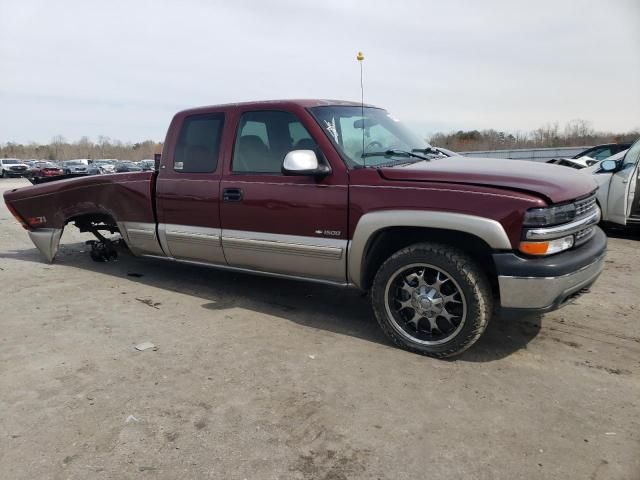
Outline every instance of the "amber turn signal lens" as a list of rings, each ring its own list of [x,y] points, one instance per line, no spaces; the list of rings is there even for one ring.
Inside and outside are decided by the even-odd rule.
[[[548,252],[549,242],[520,242],[520,251],[526,254],[531,255],[544,255]]]
[[[574,237],[572,235],[561,238],[547,241],[524,241],[520,243],[519,250],[524,253],[530,255],[548,255],[564,251],[574,246]]]

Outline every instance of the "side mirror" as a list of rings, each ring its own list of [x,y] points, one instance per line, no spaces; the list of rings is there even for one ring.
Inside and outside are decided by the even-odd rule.
[[[600,164],[600,171],[605,172],[613,172],[617,170],[618,166],[617,162],[613,160],[603,160]]]
[[[317,156],[313,150],[294,150],[287,153],[284,159],[282,167],[282,173],[285,175],[310,176],[321,176],[328,175],[332,170],[326,165],[320,165]]]

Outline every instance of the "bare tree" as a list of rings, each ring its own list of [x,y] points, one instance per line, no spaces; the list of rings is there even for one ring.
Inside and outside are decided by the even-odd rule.
[[[66,140],[65,140],[64,136],[63,136],[59,134],[59,135],[54,136],[51,141],[51,145],[53,146],[54,150],[54,155],[55,155],[54,159],[56,160],[60,159],[61,149],[64,144]]]
[[[595,132],[591,125],[591,122],[581,119],[573,119],[566,124],[565,129],[565,137],[571,138],[586,139],[593,137]]]

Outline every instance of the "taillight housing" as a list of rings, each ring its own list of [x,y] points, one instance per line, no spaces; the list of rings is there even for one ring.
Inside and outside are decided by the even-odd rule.
[[[28,225],[25,221],[13,207],[5,199],[5,203],[7,207],[10,212],[14,217],[22,226],[24,229],[29,230],[29,226]]]

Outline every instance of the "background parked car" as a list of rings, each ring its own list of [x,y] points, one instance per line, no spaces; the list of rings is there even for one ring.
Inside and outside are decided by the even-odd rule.
[[[90,163],[87,168],[87,171],[88,175],[96,175],[104,173],[104,172],[100,165],[95,163]]]
[[[143,171],[141,167],[132,162],[123,161],[118,163],[115,168],[116,173],[131,172],[138,172]]]
[[[58,166],[52,162],[48,161],[42,162],[35,162],[33,166],[30,170],[30,175],[33,177],[50,177],[54,176],[63,175],[64,173],[63,169]]]
[[[149,171],[154,169],[155,167],[155,161],[152,159],[142,159],[138,164],[142,169],[144,171]]]
[[[90,175],[103,174],[114,173],[115,169],[114,165],[111,161],[107,160],[96,160],[88,165],[88,174]]]
[[[87,164],[80,160],[70,160],[62,162],[62,168],[65,174],[88,174],[88,168]]]
[[[595,160],[602,160],[618,153],[621,151],[629,149],[632,143],[623,143],[619,144],[615,143],[609,144],[603,144],[592,147],[572,157],[574,159],[578,159],[584,157],[588,157]]]
[[[623,143],[619,144],[603,144],[592,147],[581,152],[571,158],[563,158],[550,160],[546,163],[550,163],[580,169],[586,168],[596,164],[600,161],[612,156],[622,151],[628,150],[631,144],[627,143]]]
[[[94,162],[90,165],[97,165],[100,169],[102,174],[103,173],[114,173],[115,171],[115,166],[117,162],[116,160],[106,159],[98,159],[93,161]]]
[[[0,176],[4,178],[9,177],[13,177],[24,176],[28,174],[29,166],[21,160],[13,158],[5,158],[0,160]]]
[[[36,160],[26,160],[22,163],[25,163],[28,167],[27,172],[25,176],[30,177],[34,176],[35,173],[37,169],[36,164],[39,162]]]

